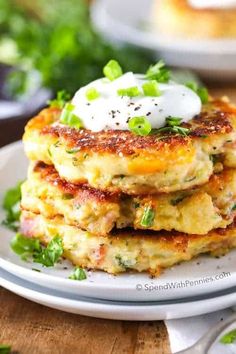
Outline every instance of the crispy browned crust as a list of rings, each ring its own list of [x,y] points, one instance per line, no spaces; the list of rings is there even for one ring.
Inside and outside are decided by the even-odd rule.
[[[48,135],[60,140],[64,140],[67,147],[75,148],[79,151],[86,151],[92,153],[106,153],[128,155],[134,155],[142,152],[151,153],[164,150],[175,150],[182,146],[188,147],[193,139],[200,139],[217,135],[226,134],[233,131],[233,126],[232,121],[236,119],[236,108],[223,100],[215,100],[205,106],[201,114],[193,119],[188,123],[182,125],[191,129],[190,135],[186,137],[178,135],[166,134],[154,134],[144,137],[135,135],[129,131],[112,130],[97,132],[95,133],[85,129],[77,130],[63,125],[55,126],[50,124],[58,120],[60,110],[53,109],[49,108],[44,110],[27,124],[26,130],[39,130],[41,135]]]
[[[60,189],[63,194],[73,195],[73,197],[76,197],[77,201],[82,203],[88,200],[92,200],[100,203],[105,202],[117,202],[119,198],[119,193],[114,193],[106,191],[103,191],[93,188],[86,184],[78,184],[76,185],[65,180],[61,179],[59,175],[53,166],[54,165],[47,165],[42,162],[37,162],[34,168],[34,172],[40,173],[40,178],[55,186]]]

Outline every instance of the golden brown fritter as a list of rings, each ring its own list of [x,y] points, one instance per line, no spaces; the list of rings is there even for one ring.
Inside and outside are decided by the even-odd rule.
[[[219,157],[222,163],[230,167],[236,167],[236,158],[227,159],[227,147],[236,141],[236,108],[222,100],[216,100],[204,106],[201,114],[183,126],[188,127],[191,131],[188,136],[165,134],[167,135],[154,134],[144,137],[135,135],[128,131],[104,131],[96,133],[83,129],[78,130],[57,123],[61,111],[53,109],[46,109],[28,123],[23,139],[27,156],[32,160],[39,160],[49,164],[53,164],[61,177],[75,184],[88,183],[91,187],[113,192],[121,192],[129,194],[142,194],[164,192],[169,192],[187,189],[194,186],[206,183],[214,171],[214,165],[211,155]]]
[[[38,163],[30,169],[27,180],[22,187],[22,199],[21,206],[25,209],[49,218],[59,215],[63,216],[66,224],[77,226],[94,234],[101,235],[107,235],[114,228],[132,227],[136,229],[167,230],[177,230],[181,232],[205,234],[215,228],[224,228],[231,224],[236,214],[236,170],[226,170],[211,177],[209,182],[203,186],[185,191],[154,195],[126,196],[122,194],[103,192],[92,188],[87,185],[76,185],[61,179],[53,166],[48,166],[43,163]]]
[[[21,231],[25,236],[38,238],[43,244],[48,244],[53,237],[58,235],[62,238],[64,251],[64,256],[77,265],[91,269],[98,269],[114,274],[131,270],[140,272],[147,271],[154,275],[158,275],[164,269],[184,261],[188,261],[201,254],[210,253],[214,256],[224,254],[234,247],[236,247],[236,225],[233,224],[226,229],[215,230],[205,235],[189,235],[178,233],[140,231],[130,230],[117,231],[107,236],[97,236],[73,226],[66,225],[62,217],[57,216],[56,218],[50,219],[23,210],[21,218]]]
[[[157,28],[159,34],[173,36],[174,38],[178,37],[198,39],[219,38],[236,38],[236,10],[231,8],[215,9],[210,8],[200,9],[192,8],[188,1],[189,0],[155,0],[152,12],[152,19],[156,28]]]

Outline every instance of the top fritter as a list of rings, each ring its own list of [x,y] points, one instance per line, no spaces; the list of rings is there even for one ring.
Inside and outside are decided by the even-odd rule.
[[[73,183],[87,182],[94,188],[131,194],[143,194],[183,190],[207,182],[211,175],[225,166],[236,167],[236,157],[234,151],[234,145],[236,141],[236,109],[225,100],[208,100],[207,91],[189,83],[187,87],[169,82],[169,74],[161,62],[147,71],[146,77],[130,73],[123,75],[120,68],[112,61],[104,70],[107,77],[90,84],[77,92],[71,103],[64,104],[60,101],[50,108],[43,111],[28,123],[23,140],[28,157],[32,160],[40,160],[47,164],[53,164],[61,177]]]

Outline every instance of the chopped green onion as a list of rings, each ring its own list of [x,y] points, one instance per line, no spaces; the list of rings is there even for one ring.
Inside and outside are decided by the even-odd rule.
[[[9,345],[4,344],[0,344],[0,354],[10,354],[11,350],[11,346]]]
[[[47,104],[52,108],[57,108],[62,109],[64,106],[66,102],[70,100],[71,95],[64,90],[60,90],[62,91],[57,92],[56,98],[52,100],[47,101]]]
[[[169,81],[170,79],[170,71],[167,69],[163,60],[159,60],[155,65],[150,66],[146,73],[146,75],[147,79],[154,80],[155,80],[158,82],[165,83]]]
[[[149,227],[153,225],[153,222],[155,217],[155,213],[154,209],[150,206],[146,206],[144,210],[144,211],[141,221],[141,226],[145,227]]]
[[[77,266],[74,270],[74,271],[69,277],[69,279],[76,280],[85,280],[87,277],[85,272],[82,268],[78,267]]]
[[[231,344],[235,342],[236,340],[236,329],[235,329],[231,331],[222,336],[220,340],[220,343],[225,344]]]
[[[70,193],[64,193],[62,196],[62,200],[70,200],[74,198],[74,195]]]
[[[189,82],[185,84],[185,85],[192,90],[198,95],[201,100],[202,104],[206,104],[208,102],[209,98],[208,90],[204,87],[199,87],[196,82]]]
[[[74,105],[70,104],[72,103],[67,103],[62,111],[60,118],[60,121],[61,123],[77,129],[79,129],[82,127],[82,123],[79,117],[78,117],[72,112],[74,109]]]
[[[105,76],[106,77],[111,81],[113,81],[121,76],[122,76],[123,72],[122,69],[117,61],[113,60],[110,60],[103,69],[103,72]]]
[[[150,133],[152,128],[150,123],[147,119],[146,117],[142,116],[138,117],[134,117],[129,120],[128,125],[131,131],[137,135],[146,136]]]
[[[236,204],[234,204],[232,208],[232,211],[235,211],[236,209]]]
[[[94,100],[100,97],[100,93],[94,88],[90,87],[92,88],[88,88],[86,92],[86,98],[90,101]]]
[[[119,96],[125,96],[132,97],[136,97],[141,95],[141,92],[140,92],[138,87],[136,86],[132,86],[134,87],[131,87],[123,89],[118,89],[117,92]]]
[[[145,96],[157,97],[161,95],[161,93],[159,89],[157,81],[153,80],[151,80],[146,82],[142,85],[143,91]]]

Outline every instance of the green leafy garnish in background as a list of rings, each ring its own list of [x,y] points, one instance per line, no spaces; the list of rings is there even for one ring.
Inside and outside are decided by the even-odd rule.
[[[11,346],[9,345],[4,344],[0,344],[0,354],[9,354],[11,351]]]
[[[16,187],[9,189],[5,194],[3,201],[3,208],[6,212],[6,216],[4,220],[2,222],[3,225],[14,231],[17,231],[19,227],[20,211],[21,190],[21,186],[23,182],[19,182],[16,186]]]
[[[101,76],[101,68],[112,58],[116,58],[124,71],[144,72],[152,61],[151,55],[139,49],[128,47],[115,46],[104,39],[95,31],[90,20],[88,3],[84,0],[36,0],[34,2],[18,0],[0,0],[1,15],[0,20],[0,58],[6,62],[5,48],[11,44],[12,50],[8,63],[14,62],[24,70],[12,73],[8,86],[10,91],[16,94],[25,93],[27,78],[31,75],[33,70],[37,70],[41,74],[42,85],[51,88],[55,93],[62,88],[72,94],[81,87]],[[112,78],[107,70],[106,75]]]
[[[69,276],[69,279],[76,280],[85,280],[87,277],[85,272],[81,267],[77,267],[73,270],[75,271]]]
[[[220,343],[225,344],[231,344],[235,342],[236,340],[236,329],[235,329],[233,330],[232,330],[229,332],[223,335],[220,339]]]

